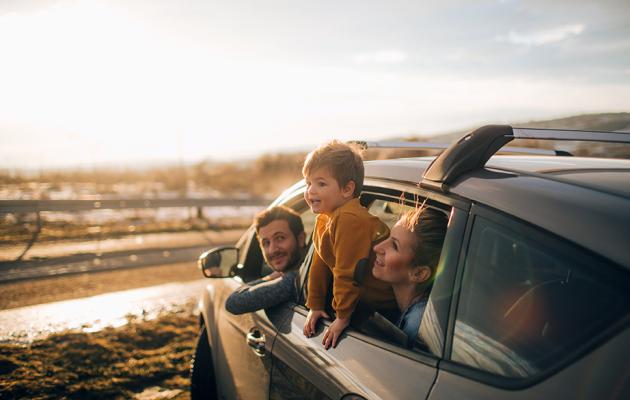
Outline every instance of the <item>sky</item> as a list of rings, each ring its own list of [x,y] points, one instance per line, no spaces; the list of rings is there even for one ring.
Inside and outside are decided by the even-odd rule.
[[[326,140],[374,139],[414,135],[425,136],[492,123],[511,123],[588,113],[630,111],[630,1],[534,0],[351,1],[255,0],[0,0],[0,168],[11,169],[111,166],[132,167],[141,163],[217,161],[255,157],[261,153],[307,150]]]

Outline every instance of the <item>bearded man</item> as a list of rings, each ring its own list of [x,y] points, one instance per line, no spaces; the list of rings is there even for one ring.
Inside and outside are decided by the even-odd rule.
[[[266,262],[274,271],[270,274],[260,279],[245,284],[234,291],[226,301],[225,306],[228,311],[234,314],[241,314],[271,307],[287,301],[297,301],[297,283],[298,270],[304,255],[305,245],[305,234],[302,220],[296,212],[285,206],[276,206],[260,212],[253,220],[259,244]]]

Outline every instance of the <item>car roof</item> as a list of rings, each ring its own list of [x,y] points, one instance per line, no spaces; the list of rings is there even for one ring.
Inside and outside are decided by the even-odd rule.
[[[578,157],[570,157],[530,156],[522,155],[516,156],[494,155],[486,164],[487,168],[520,173],[543,174],[556,178],[561,177],[576,184],[580,184],[601,190],[619,194],[626,197],[630,197],[630,160],[622,159],[609,159]],[[375,177],[415,183],[419,182],[426,169],[435,157],[418,157],[387,160],[366,161],[366,176],[368,170]]]
[[[550,179],[565,180],[580,185],[630,198],[630,160],[622,159],[610,159],[575,157],[522,156],[493,156],[485,166],[489,168],[494,168],[506,171],[513,170],[545,175]]]
[[[552,156],[509,156],[495,155],[490,158],[485,167],[474,170],[458,178],[448,186],[448,193],[499,210],[535,225],[593,251],[625,267],[630,269],[630,253],[627,249],[627,239],[630,235],[630,160],[623,160]],[[369,161],[365,163],[366,177],[399,181],[418,184],[434,157],[420,157],[404,159]]]

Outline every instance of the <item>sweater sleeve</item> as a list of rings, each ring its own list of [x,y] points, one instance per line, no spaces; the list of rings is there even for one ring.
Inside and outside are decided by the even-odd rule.
[[[334,280],[333,283],[333,306],[338,317],[345,318],[349,318],[354,310],[359,299],[359,288],[353,284],[353,278],[354,270],[358,261],[363,258],[369,257],[371,247],[373,230],[365,220],[351,214],[340,214],[335,224],[334,237],[334,248],[336,264],[333,269]]]
[[[309,271],[309,275],[307,287],[308,288],[306,305],[309,309],[316,310],[324,310],[326,307],[326,300],[332,274],[328,266],[324,262],[318,253],[314,250],[311,265]]]
[[[297,271],[290,271],[282,276],[270,281],[259,280],[255,282],[255,285],[247,284],[240,287],[233,292],[226,300],[225,307],[228,311],[234,314],[242,314],[272,307],[281,303],[288,301],[295,301],[296,297],[296,286],[295,282],[297,275]]]

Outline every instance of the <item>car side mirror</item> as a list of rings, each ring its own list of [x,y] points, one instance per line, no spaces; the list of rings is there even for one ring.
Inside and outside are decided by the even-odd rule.
[[[212,249],[201,254],[198,259],[198,266],[205,277],[212,278],[218,278],[231,277],[236,275],[239,251],[238,248],[230,246],[223,246]]]

